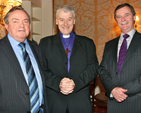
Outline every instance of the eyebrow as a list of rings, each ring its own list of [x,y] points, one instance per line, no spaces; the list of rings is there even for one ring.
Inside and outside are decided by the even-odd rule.
[[[66,19],[70,19],[71,18],[72,19],[74,17],[70,17]],[[58,18],[61,19],[65,19],[63,18]]]
[[[14,20],[18,20],[20,19],[14,18],[11,19]]]
[[[130,13],[125,13],[124,15],[128,14],[132,14]],[[118,16],[118,15],[117,14],[117,16]]]
[[[14,18],[11,20],[18,20],[20,19]],[[28,20],[29,22],[29,19],[22,19],[24,20]]]

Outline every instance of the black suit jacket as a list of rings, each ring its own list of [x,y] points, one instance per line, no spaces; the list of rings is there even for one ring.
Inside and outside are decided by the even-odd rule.
[[[91,113],[91,104],[89,92],[89,83],[93,81],[97,74],[98,63],[96,55],[96,49],[94,44],[92,40],[82,36],[75,35],[75,39],[74,42],[70,59],[70,70],[68,74],[68,69],[67,60],[68,62],[67,56],[63,47],[59,34],[51,36],[47,37],[46,37],[41,40],[40,45],[42,50],[43,62],[43,66],[45,74],[46,83],[46,87],[49,104],[49,111],[52,113],[66,113],[66,110],[68,107],[69,113]],[[62,78],[65,78],[63,77],[67,77],[73,80],[75,84],[75,88],[73,93],[66,96],[61,93],[60,92],[59,85]]]
[[[29,92],[29,88],[27,84],[21,68],[18,60],[12,48],[7,36],[0,40],[0,113],[28,113],[30,110],[30,101]],[[28,42],[31,48],[37,62],[40,72],[42,76],[43,84],[44,82],[43,73],[41,67],[41,65],[39,59],[39,54],[36,54],[40,52],[38,47],[32,42],[28,40]],[[46,100],[44,106],[45,110],[45,113],[47,113],[48,108],[47,108]],[[44,95],[45,101],[46,99],[46,97]],[[44,88],[44,85],[43,86]]]
[[[121,72],[120,76],[120,80],[119,82],[118,75],[117,54],[117,49],[118,45],[119,37],[110,41],[106,43],[104,52],[103,59],[100,65],[99,72],[101,81],[106,91],[107,96],[109,97],[108,100],[108,113],[141,113],[141,106],[140,108],[141,102],[141,34],[137,32],[135,32],[135,33],[128,49],[125,57]],[[128,98],[124,101],[120,103],[116,102],[115,99],[111,99],[110,96],[111,91],[116,87],[121,87],[128,90],[126,93],[128,96]]]

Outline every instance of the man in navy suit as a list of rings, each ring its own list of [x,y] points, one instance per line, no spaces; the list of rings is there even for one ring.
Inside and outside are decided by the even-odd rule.
[[[27,39],[30,31],[29,25],[30,27],[30,17],[25,10],[21,7],[13,7],[6,15],[4,19],[5,22],[5,26],[8,32],[8,33],[4,38],[0,40],[0,113],[47,113],[48,109],[46,101],[47,100],[45,95],[43,94],[45,93],[44,88],[44,78],[41,66],[41,61],[39,60],[41,56],[39,47],[35,44],[36,43]],[[24,58],[23,60],[23,53],[21,48],[19,45],[20,43],[25,44],[25,49],[28,56],[29,57],[26,56],[25,58],[29,58],[25,64],[25,62]],[[35,79],[36,77],[36,88],[33,86],[35,86],[34,82],[30,82],[34,84],[33,85],[29,83],[29,76],[33,74]],[[29,90],[33,88],[35,92],[36,93],[32,93],[35,97],[38,97],[36,99],[31,95],[31,90]],[[31,61],[31,65],[27,64],[29,63],[28,61]],[[30,70],[28,71],[26,67],[29,67]],[[34,104],[32,105],[31,106],[31,101]],[[29,74],[30,73],[27,72],[34,72]],[[37,101],[33,101],[34,99]]]
[[[117,24],[121,31],[121,35],[118,37],[106,43],[102,61],[100,65],[99,71],[100,79],[106,91],[106,93],[108,97],[108,110],[107,108],[108,113],[141,113],[141,61],[141,34],[136,31],[134,27],[134,25],[136,18],[136,13],[134,9],[131,5],[127,3],[124,3],[117,6],[114,12],[114,17],[117,23]]]
[[[73,8],[70,6],[66,5],[61,7],[57,10],[56,17],[56,25],[57,23],[59,29],[59,33],[58,34],[43,38],[40,43],[41,48],[42,50],[43,62],[43,66],[45,74],[46,88],[48,99],[49,107],[49,111],[52,113],[92,113],[91,105],[90,94],[89,84],[94,80],[97,75],[98,62],[97,60],[96,53],[96,49],[93,40],[90,39],[84,36],[80,36],[73,32],[73,28],[75,23],[75,12]]]

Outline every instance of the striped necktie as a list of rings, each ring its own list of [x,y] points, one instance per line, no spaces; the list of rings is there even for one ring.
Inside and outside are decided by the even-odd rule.
[[[28,76],[28,80],[30,95],[30,108],[31,106],[30,110],[31,108],[31,113],[37,113],[39,110],[40,104],[39,97],[39,93],[38,84],[36,78],[35,73],[32,66],[28,53],[26,51],[25,47],[25,43],[20,43],[19,46],[21,47],[23,55],[23,58],[25,63],[26,71]]]
[[[124,60],[127,50],[127,43],[126,39],[130,36],[127,34],[125,34],[123,35],[124,39],[121,46],[119,53],[118,64],[118,75],[120,81],[120,75],[122,67]]]

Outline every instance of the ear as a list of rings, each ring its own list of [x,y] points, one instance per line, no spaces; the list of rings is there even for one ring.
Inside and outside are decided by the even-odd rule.
[[[58,25],[58,19],[56,19],[56,25]]]
[[[74,25],[75,23],[75,18],[74,20]]]
[[[136,21],[136,13],[134,16],[134,21]]]
[[[4,23],[6,29],[8,32],[8,24]]]

